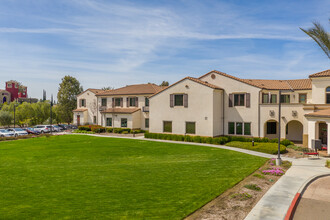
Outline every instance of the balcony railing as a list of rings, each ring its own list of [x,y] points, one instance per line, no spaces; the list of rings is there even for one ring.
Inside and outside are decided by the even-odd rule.
[[[103,111],[107,109],[107,107],[105,106],[99,106],[99,111]]]
[[[142,111],[145,112],[149,112],[149,106],[143,106]]]

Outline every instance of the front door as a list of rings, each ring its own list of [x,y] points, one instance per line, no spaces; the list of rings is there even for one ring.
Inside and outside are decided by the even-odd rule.
[[[80,126],[80,115],[77,115],[77,126]]]
[[[325,123],[319,123],[319,138],[321,141],[321,143],[326,145],[327,143],[327,124]]]

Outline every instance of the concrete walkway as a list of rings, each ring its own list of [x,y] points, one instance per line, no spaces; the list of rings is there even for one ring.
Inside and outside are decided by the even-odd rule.
[[[314,177],[319,175],[326,174],[330,174],[330,169],[325,167],[325,163],[326,159],[322,158],[318,159],[312,159],[302,158],[293,160],[291,168],[287,171],[285,175],[278,180],[268,191],[263,197],[251,211],[245,219],[246,220],[254,220],[258,219],[267,220],[275,220],[284,219],[288,209],[295,195],[299,190],[307,182]]]

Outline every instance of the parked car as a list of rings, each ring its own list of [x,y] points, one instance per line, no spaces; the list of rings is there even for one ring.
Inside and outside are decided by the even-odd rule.
[[[0,137],[13,137],[14,135],[14,133],[9,131],[6,129],[0,129]]]
[[[63,128],[57,125],[53,125],[54,129],[56,129],[57,132],[60,132],[64,130]]]
[[[68,125],[68,129],[71,129],[74,130],[79,128],[75,125]]]
[[[64,124],[59,124],[57,125],[63,129],[63,130],[67,130],[68,129],[68,125]]]
[[[28,134],[33,134],[37,135],[41,133],[41,132],[33,128],[27,127],[29,128],[24,128],[22,129],[28,132]]]
[[[48,133],[52,130],[50,130],[50,126],[44,125],[38,125],[33,128],[41,133]]]
[[[14,133],[14,135],[15,137],[20,136],[28,135],[28,132],[20,128],[8,128],[10,129],[6,129],[9,131],[13,133]]]

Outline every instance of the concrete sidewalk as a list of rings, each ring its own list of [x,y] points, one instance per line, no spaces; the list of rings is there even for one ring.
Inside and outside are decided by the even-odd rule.
[[[322,158],[318,159],[311,159],[303,158],[301,159],[296,159],[292,161],[292,167],[287,171],[285,175],[278,180],[268,191],[251,211],[245,219],[246,220],[254,220],[258,219],[263,220],[275,220],[284,219],[288,209],[289,208],[294,197],[301,187],[312,178],[319,175],[326,174],[330,174],[330,169],[325,167],[325,163],[326,159]]]

